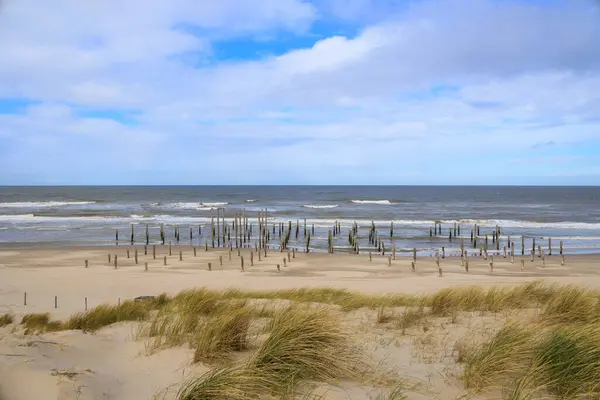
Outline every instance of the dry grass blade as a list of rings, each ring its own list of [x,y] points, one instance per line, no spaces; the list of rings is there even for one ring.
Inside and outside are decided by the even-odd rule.
[[[249,360],[248,367],[260,371],[261,375],[269,377],[267,381],[272,382],[276,385],[273,389],[279,392],[290,392],[290,386],[302,381],[311,380],[322,382],[332,382],[339,379],[356,377],[362,364],[358,350],[352,347],[350,337],[341,327],[341,322],[325,309],[293,306],[276,313],[268,327],[270,334]]]
[[[66,329],[80,329],[86,331],[94,331],[108,325],[123,321],[139,321],[148,317],[150,309],[149,303],[142,301],[126,301],[119,305],[100,305],[86,312],[74,314],[65,325]]]
[[[6,313],[0,317],[0,327],[4,327],[4,326],[12,324],[14,321],[14,317],[12,314]]]
[[[501,380],[510,378],[524,369],[531,358],[532,340],[534,333],[534,328],[523,328],[519,323],[509,322],[503,326],[491,340],[483,344],[470,353],[463,357],[465,365],[462,376],[467,388],[481,389]]]
[[[567,286],[559,289],[552,298],[550,298],[543,313],[543,318],[552,323],[559,323],[590,322],[594,320],[598,320],[600,313],[600,297],[594,292],[584,289],[571,286]]]
[[[215,368],[197,378],[189,380],[182,386],[177,395],[177,400],[253,400],[257,399],[274,400],[277,398],[269,394],[269,389],[272,385],[255,373],[255,371],[249,370],[242,365],[235,365]]]
[[[49,313],[35,313],[31,314],[27,314],[22,317],[21,324],[26,327],[25,334],[34,333],[51,332],[58,331],[64,329],[63,323],[59,321],[51,321]]]
[[[194,358],[194,362],[210,360],[217,358],[221,358],[231,352],[246,350],[248,347],[248,331],[252,317],[253,309],[244,306],[243,307],[231,308],[205,321],[201,329],[197,330],[192,344],[195,349]]]

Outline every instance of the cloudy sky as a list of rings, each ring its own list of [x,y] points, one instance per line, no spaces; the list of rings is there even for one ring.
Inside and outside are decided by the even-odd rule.
[[[600,184],[600,2],[590,0],[316,0],[0,0],[0,184]]]

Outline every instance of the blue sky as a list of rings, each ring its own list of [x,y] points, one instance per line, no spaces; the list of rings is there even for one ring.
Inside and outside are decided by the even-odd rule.
[[[5,0],[0,11],[0,184],[549,184],[600,185],[600,4],[593,0],[301,0],[107,0],[102,2],[19,0]]]

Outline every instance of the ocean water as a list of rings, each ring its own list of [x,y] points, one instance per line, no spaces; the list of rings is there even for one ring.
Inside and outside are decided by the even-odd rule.
[[[399,252],[408,252],[415,248],[422,254],[430,254],[444,247],[448,253],[456,252],[460,245],[460,238],[449,241],[448,230],[458,223],[466,248],[470,248],[470,235],[474,223],[480,225],[480,236],[488,234],[491,248],[491,235],[497,224],[501,229],[501,249],[510,235],[520,255],[521,236],[525,237],[526,253],[531,248],[532,240],[546,248],[551,237],[554,251],[558,252],[559,241],[563,241],[565,253],[591,253],[600,251],[600,187],[546,187],[368,186],[203,186],[97,187],[0,187],[0,247],[41,245],[114,245],[115,230],[119,228],[123,245],[129,241],[130,226],[134,223],[136,244],[145,244],[145,225],[149,226],[152,243],[158,243],[160,226],[164,224],[168,240],[173,241],[174,226],[180,226],[180,242],[190,244],[189,229],[193,229],[192,244],[203,244],[210,239],[210,222],[218,207],[223,209],[227,220],[244,210],[256,228],[258,212],[267,209],[270,224],[292,221],[294,228],[290,245],[304,248],[303,224],[305,217],[309,229],[315,228],[310,247],[317,251],[326,249],[328,232],[338,220],[343,230],[335,240],[335,246],[341,248],[348,246],[348,231],[354,222],[358,223],[361,248],[367,248],[368,229],[373,221],[389,249],[394,244]],[[442,235],[430,237],[429,230],[436,220],[442,223]],[[295,238],[296,221],[300,222],[300,237]],[[278,234],[272,236],[272,246],[279,245]],[[390,224],[393,220],[395,234],[390,238]],[[198,226],[203,233],[198,237]]]

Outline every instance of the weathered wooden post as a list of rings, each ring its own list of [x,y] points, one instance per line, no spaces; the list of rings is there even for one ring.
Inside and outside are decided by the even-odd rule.
[[[561,266],[564,266],[565,264],[565,259],[564,255],[561,255]]]
[[[169,249],[168,247],[169,252],[169,256],[173,255],[172,254],[172,243],[173,242],[169,241]]]
[[[241,266],[241,270],[244,271],[244,259],[242,255],[240,258]]]
[[[24,292],[24,306],[27,306],[27,292]]]
[[[396,245],[394,244],[392,248],[392,254],[393,260],[396,260]]]
[[[153,245],[153,259],[156,259],[156,245]]]
[[[417,258],[417,253],[416,248],[413,248],[413,260],[416,264]]]
[[[562,239],[559,243],[559,252],[561,256],[563,253],[563,242]]]
[[[183,251],[179,251],[179,260],[182,261],[183,261],[182,252]]]
[[[467,259],[465,259],[465,263],[464,268],[465,266],[465,272],[468,273],[469,271],[469,260]]]
[[[292,258],[293,258],[297,257],[295,255],[295,248],[292,248]]]
[[[114,259],[114,269],[117,269],[118,267],[118,263],[117,258],[118,258],[117,254],[115,254]]]
[[[550,257],[552,254],[552,247],[551,238],[548,238],[548,249],[549,253],[548,253]]]
[[[136,266],[138,263],[138,252],[137,247],[134,252],[134,259]]]
[[[160,236],[162,245],[166,244],[165,243],[165,239],[164,224],[161,224],[160,231]]]
[[[164,256],[164,264],[166,267],[167,263],[167,256]]]
[[[111,254],[108,254],[108,264],[111,264]]]
[[[283,257],[283,264],[284,268],[287,267],[287,261],[285,257]]]
[[[131,224],[131,231],[130,240],[132,246],[134,243],[134,226],[135,225]]]
[[[212,270],[212,266],[210,262],[208,264],[208,271],[211,271]]]
[[[541,258],[542,254],[542,252],[541,245],[538,245],[538,258]]]
[[[253,254],[254,254],[252,250],[250,252],[250,265],[253,266],[254,266],[254,258]]]
[[[494,258],[492,255],[490,258],[490,272],[493,272],[494,266]]]
[[[205,244],[205,252],[209,251],[208,250],[208,242],[206,239]]]
[[[530,253],[530,262],[533,262],[534,260],[534,251],[533,249]]]
[[[57,309],[57,296],[54,296],[54,308]]]
[[[277,266],[277,272],[280,272],[280,264],[277,264],[276,268]]]
[[[442,246],[442,259],[445,259],[445,248],[446,247]]]
[[[128,248],[126,251],[127,260],[128,259],[130,258],[130,252]]]
[[[372,259],[372,253],[373,252],[369,251],[369,260],[371,263]]]
[[[388,266],[391,266],[392,264],[392,257],[390,256],[388,256]]]
[[[524,255],[525,249],[524,240],[524,236],[521,236],[521,242],[522,246],[521,247],[521,251],[522,255]]]
[[[89,310],[88,309],[88,301],[86,296],[84,299],[84,303],[85,311]]]
[[[440,256],[439,252],[436,252],[436,264],[439,270],[440,264]]]
[[[116,245],[120,244],[119,243],[119,231],[120,230],[116,229],[115,240],[116,238]]]
[[[504,250],[504,254],[503,258],[506,258],[507,256],[507,248],[505,245],[503,249]]]
[[[88,268],[88,260],[85,260],[85,268]]]
[[[525,266],[525,260],[521,259],[521,270],[524,270]]]
[[[145,226],[146,245],[149,245],[149,227],[147,223]]]
[[[148,271],[148,262],[145,262],[145,271]]]
[[[411,265],[412,272],[415,272],[416,268],[416,263],[413,261],[412,260]]]
[[[195,258],[197,255],[197,248],[195,247],[193,247],[193,252]]]

